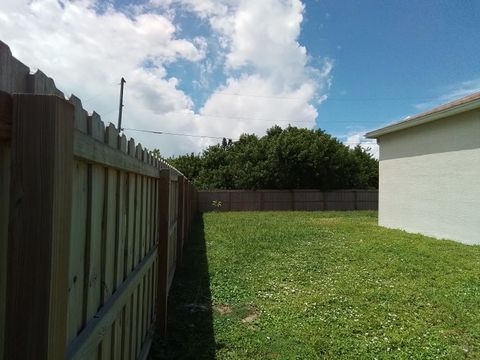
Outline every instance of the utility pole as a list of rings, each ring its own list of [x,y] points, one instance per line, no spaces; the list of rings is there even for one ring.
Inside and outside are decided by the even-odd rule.
[[[119,133],[121,133],[123,129],[122,130],[121,124],[122,120],[123,102],[123,95],[124,85],[126,82],[124,78],[122,76],[120,86],[121,84],[120,91],[120,97],[119,108],[118,125],[118,129]]]

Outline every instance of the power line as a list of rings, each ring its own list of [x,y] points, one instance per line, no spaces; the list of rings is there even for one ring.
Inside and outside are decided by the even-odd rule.
[[[123,128],[123,130],[126,130],[139,132],[150,133],[160,135],[185,136],[184,137],[204,138],[217,139],[229,139],[233,141],[238,141],[238,139],[234,139],[231,137],[226,137],[202,135],[187,134],[181,133],[176,133],[160,131],[141,129],[127,128]],[[345,145],[358,145],[362,143],[360,142],[343,142],[339,140],[337,140],[341,143]],[[367,145],[373,145],[376,143],[371,142],[368,142]]]
[[[123,128],[123,130],[135,131],[140,132],[157,134],[162,135],[182,136],[187,137],[203,138],[220,139],[232,139],[228,137],[226,137],[210,136],[206,135],[182,134],[184,133],[175,133],[160,131],[151,130],[139,129],[127,128]]]

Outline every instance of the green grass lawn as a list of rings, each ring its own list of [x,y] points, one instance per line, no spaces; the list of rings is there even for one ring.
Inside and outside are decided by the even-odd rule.
[[[480,248],[377,227],[377,212],[245,212],[240,213],[207,213],[196,220],[192,237],[186,247],[184,269],[177,274],[169,302],[169,336],[165,339],[155,341],[150,358],[192,359],[480,359]]]

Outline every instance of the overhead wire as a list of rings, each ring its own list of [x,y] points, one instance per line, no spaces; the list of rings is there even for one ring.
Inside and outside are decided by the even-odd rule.
[[[219,139],[233,139],[229,137],[212,136],[206,135],[185,134],[183,133],[175,133],[162,131],[150,130],[143,129],[125,128],[121,129],[123,130],[134,131],[138,132],[151,133],[161,135],[183,136],[188,137],[202,138]]]
[[[225,139],[234,141],[238,141],[238,139],[232,137],[224,136],[197,135],[193,134],[177,133],[168,132],[155,130],[140,129],[130,128],[124,128],[121,130],[133,131],[137,132],[150,133],[158,135],[165,135],[178,136],[198,138],[205,138],[221,140]],[[347,145],[358,145],[361,143],[359,142],[343,142],[339,140],[340,143]],[[374,145],[374,143],[369,143],[365,145]]]

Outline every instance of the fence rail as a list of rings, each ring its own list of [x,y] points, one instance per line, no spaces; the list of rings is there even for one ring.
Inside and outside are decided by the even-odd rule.
[[[198,209],[202,212],[215,210],[216,211],[267,211],[290,210],[313,211],[338,210],[378,210],[378,190],[343,190],[333,191],[305,190],[259,190],[255,191],[245,190],[214,190],[212,191],[198,191]],[[215,206],[213,202],[220,202],[221,206]]]
[[[128,140],[111,124],[106,127],[97,113],[87,114],[78,98],[73,95],[67,101],[49,77],[39,71],[31,76],[29,68],[13,58],[8,47],[0,41],[0,267],[0,359],[97,359],[138,359],[147,357],[154,326],[164,335],[166,330],[167,297],[175,271],[181,264],[182,251],[196,207],[196,190],[182,174],[165,162],[152,156],[150,152],[132,139]]]

